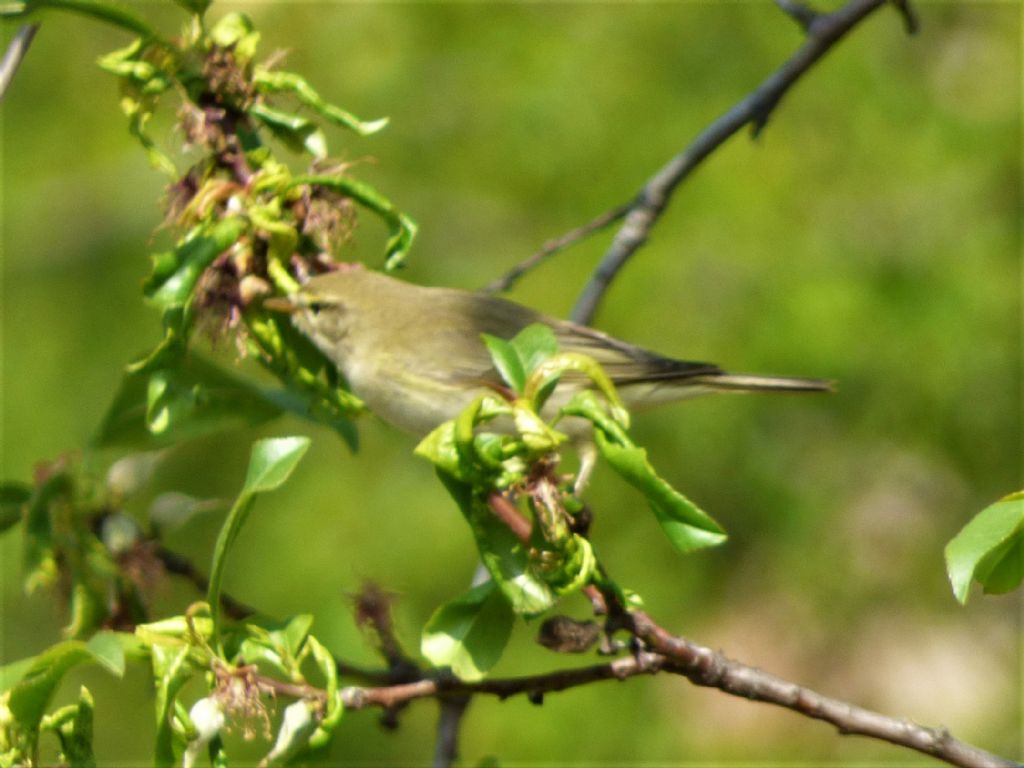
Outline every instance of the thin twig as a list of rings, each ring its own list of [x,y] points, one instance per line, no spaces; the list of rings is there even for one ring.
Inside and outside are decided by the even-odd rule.
[[[850,30],[889,0],[853,0],[832,13],[818,14],[808,22],[807,36],[802,46],[751,93],[708,126],[684,149],[648,180],[635,198],[618,233],[581,293],[571,316],[574,321],[585,324],[591,321],[601,300],[615,277],[631,256],[647,239],[653,226],[665,209],[675,189],[708,155],[745,125],[750,124],[755,137],[761,132],[772,112],[789,89]],[[906,0],[893,0],[900,9],[908,28],[912,28],[912,17]]]
[[[27,53],[33,39],[39,27],[39,23],[33,23],[20,26],[7,48],[0,63],[0,100],[5,95],[20,65]]]
[[[484,287],[482,291],[489,293],[506,292],[523,276],[554,254],[574,243],[614,223],[624,217],[632,207],[632,202],[619,206],[603,213],[587,223],[557,238],[545,242],[539,250]]]

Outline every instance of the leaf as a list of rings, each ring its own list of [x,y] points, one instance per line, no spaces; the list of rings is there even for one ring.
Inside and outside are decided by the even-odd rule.
[[[245,379],[232,375],[197,355],[191,354],[181,358],[174,367],[152,372],[130,372],[125,375],[116,394],[91,442],[94,447],[124,447],[150,449],[218,432],[263,424],[285,411],[278,396]],[[158,431],[151,431],[150,425],[157,427]]]
[[[526,380],[526,372],[517,349],[510,342],[489,334],[480,334],[490,354],[496,369],[503,380],[517,393],[522,393]]]
[[[302,116],[276,109],[257,102],[250,109],[250,114],[258,119],[283,143],[290,149],[296,152],[307,151],[319,160],[327,156],[326,140],[323,132],[316,123]]]
[[[28,484],[13,482],[0,483],[0,532],[7,530],[21,521],[23,512],[32,495],[32,488]]]
[[[558,341],[553,331],[549,326],[539,323],[534,323],[521,330],[510,342],[511,346],[515,349],[523,366],[526,376],[531,375],[543,361],[555,355],[558,351]]]
[[[954,594],[961,605],[967,602],[971,581],[976,579],[987,593],[1002,593],[1015,589],[1024,577],[1024,490],[1006,496],[978,513],[946,546],[945,555],[947,570]]]
[[[479,680],[498,662],[510,637],[514,615],[494,581],[487,581],[437,609],[428,621],[421,638],[421,653],[436,667],[450,667],[455,676],[468,681]]]
[[[414,240],[418,227],[412,219],[400,211],[386,198],[368,184],[350,177],[317,175],[296,177],[288,184],[289,188],[306,185],[323,187],[333,190],[349,197],[378,215],[388,224],[391,234],[385,246],[385,269],[392,271],[401,266]]]
[[[185,305],[189,300],[201,274],[217,257],[237,242],[247,228],[247,222],[239,217],[229,217],[211,224],[204,222],[196,226],[180,241],[172,252],[160,254],[154,258],[153,269],[144,284],[144,293],[153,304],[163,309]]]
[[[73,11],[100,21],[114,25],[135,33],[145,38],[157,38],[155,32],[142,20],[121,6],[95,0],[31,0],[24,3],[24,10],[22,14],[10,14],[14,15],[25,15],[44,7]]]
[[[37,729],[44,713],[65,674],[77,665],[88,662],[96,662],[119,677],[123,672],[123,654],[119,665],[107,639],[100,641],[94,646],[78,640],[69,640],[56,644],[34,657],[28,668],[11,690],[8,705],[12,714],[21,726],[29,732]]]
[[[156,738],[154,763],[157,768],[171,768],[176,765],[174,746],[175,736],[172,728],[171,715],[178,692],[191,676],[193,671],[188,663],[189,653],[189,646],[184,644],[165,644],[157,642],[152,644],[151,660],[156,684],[155,708],[156,712]]]
[[[647,459],[646,451],[633,443],[619,422],[608,416],[602,403],[594,392],[585,391],[576,395],[562,411],[563,415],[578,416],[590,420],[594,427],[594,439],[599,452],[618,473],[645,496],[661,527],[676,548],[685,553],[721,544],[727,539],[726,533],[717,522],[658,475]]]
[[[293,94],[300,102],[313,109],[325,118],[336,124],[351,130],[362,136],[370,135],[382,129],[388,122],[388,117],[372,121],[362,121],[349,112],[324,101],[306,80],[297,74],[289,72],[255,67],[253,77],[253,84],[263,93],[286,92]]]
[[[556,596],[551,588],[533,569],[529,550],[504,523],[488,507],[486,501],[476,497],[471,486],[462,483],[440,471],[438,475],[463,512],[473,532],[483,563],[508,602],[515,614],[531,617],[544,612],[555,604]]]
[[[61,744],[61,751],[63,759],[70,768],[95,768],[96,762],[93,747],[93,734],[94,706],[92,697],[87,688],[81,686],[78,704],[73,706],[72,715],[58,726],[58,734]]]
[[[623,445],[609,440],[602,431],[596,430],[595,436],[598,449],[611,466],[628,482],[645,495],[656,518],[669,539],[678,550],[685,553],[722,544],[728,539],[725,531],[708,515],[659,476],[647,460],[646,450],[632,445]]]
[[[286,437],[260,440],[254,444],[244,486],[221,529],[216,543],[207,596],[215,633],[219,630],[219,608],[221,585],[228,552],[246,519],[257,494],[276,489],[287,479],[308,448],[311,440],[307,437]]]
[[[224,15],[211,30],[210,36],[214,43],[222,48],[231,49],[237,62],[243,66],[247,66],[255,56],[261,34],[255,30],[253,23],[246,14],[238,12],[232,12]]]
[[[309,738],[309,746],[315,749],[326,745],[334,731],[341,721],[345,710],[342,694],[338,684],[337,662],[327,649],[313,636],[309,636],[307,642],[311,653],[326,682],[326,710],[315,731]]]

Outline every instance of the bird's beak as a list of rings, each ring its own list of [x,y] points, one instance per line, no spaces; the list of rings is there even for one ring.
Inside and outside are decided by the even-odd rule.
[[[262,307],[274,312],[278,312],[288,314],[296,313],[301,307],[286,297],[272,296],[263,300]]]

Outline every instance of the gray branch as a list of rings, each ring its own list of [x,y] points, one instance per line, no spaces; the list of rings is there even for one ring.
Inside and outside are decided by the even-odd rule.
[[[852,0],[832,13],[817,13],[793,0],[782,0],[779,4],[805,27],[807,36],[801,47],[751,93],[708,126],[691,143],[648,180],[633,200],[621,228],[582,292],[571,315],[574,321],[585,324],[591,322],[600,302],[612,281],[629,259],[648,238],[652,228],[665,209],[675,189],[710,154],[745,125],[750,124],[754,138],[764,128],[772,112],[789,89],[850,30],[890,0]],[[892,0],[902,15],[908,32],[916,28],[916,23],[906,0]]]

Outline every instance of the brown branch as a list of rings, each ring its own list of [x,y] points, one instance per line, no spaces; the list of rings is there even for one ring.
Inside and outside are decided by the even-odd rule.
[[[624,217],[632,207],[630,203],[621,205],[601,214],[589,222],[574,229],[562,236],[545,242],[539,250],[484,287],[482,291],[489,293],[506,292],[523,276],[551,256],[572,244],[614,223]]]
[[[377,707],[391,708],[424,698],[450,699],[479,695],[492,695],[501,699],[524,694],[534,703],[542,703],[544,695],[604,680],[623,680],[643,674],[669,673],[683,676],[696,685],[715,688],[731,695],[783,707],[808,717],[831,723],[843,735],[861,735],[913,750],[963,768],[1010,768],[1019,764],[956,739],[946,729],[923,726],[909,721],[889,717],[819,693],[729,658],[708,648],[671,634],[641,612],[625,615],[634,634],[648,649],[606,663],[536,675],[467,682],[448,677],[426,678],[412,682],[382,687],[350,687],[341,691],[345,706],[350,709]]]
[[[675,189],[710,154],[745,125],[750,124],[755,138],[764,127],[772,112],[789,89],[849,31],[890,0],[852,0],[832,13],[815,13],[808,10],[802,13],[807,25],[807,36],[802,46],[752,92],[708,126],[682,151],[650,178],[629,205],[629,212],[610,246],[581,293],[571,316],[574,321],[585,324],[591,321],[601,300],[615,277],[633,254],[647,239],[653,226],[666,208]],[[905,26],[911,31],[917,27],[906,0],[892,0],[903,15]],[[796,0],[783,0],[782,4],[789,14],[799,17]]]
[[[696,685],[716,688],[732,695],[784,707],[809,717],[831,723],[843,735],[862,735],[911,749],[964,768],[1008,768],[1019,764],[957,740],[946,729],[923,726],[906,720],[892,718],[819,693],[731,659],[710,649],[671,635],[642,612],[632,613],[635,635],[665,658],[666,670],[683,675]]]
[[[439,702],[439,717],[437,729],[437,738],[433,764],[434,768],[449,768],[456,763],[458,756],[458,737],[463,720],[471,699],[468,695],[446,697]]]

